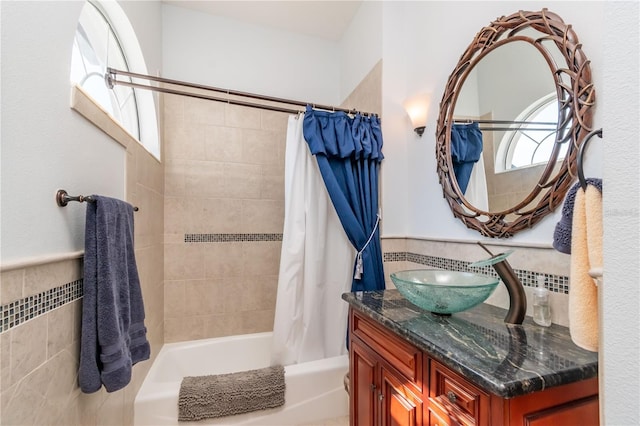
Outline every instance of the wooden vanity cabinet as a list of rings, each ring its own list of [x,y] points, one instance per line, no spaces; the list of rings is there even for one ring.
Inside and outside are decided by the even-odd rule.
[[[422,425],[439,426],[504,426],[511,425],[544,426],[589,426],[598,424],[598,384],[595,378],[509,399],[492,394],[474,384],[371,319],[351,308],[350,315],[350,419],[352,426],[418,426]]]
[[[350,361],[350,417],[352,425],[380,426],[385,425],[410,426],[420,426],[424,424],[423,389],[423,364],[421,351],[376,324],[357,315],[351,315]]]

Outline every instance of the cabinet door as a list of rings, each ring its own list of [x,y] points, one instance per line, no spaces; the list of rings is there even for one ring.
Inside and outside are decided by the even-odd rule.
[[[350,380],[350,396],[351,426],[374,426],[378,424],[375,421],[375,408],[377,400],[376,359],[374,355],[360,343],[352,339],[350,343],[351,353],[350,364],[351,375]]]
[[[423,409],[421,398],[413,393],[408,386],[402,384],[408,382],[406,378],[401,379],[392,372],[384,367],[381,367],[381,393],[378,395],[381,403],[381,416],[382,426],[423,426],[423,421],[422,417]]]

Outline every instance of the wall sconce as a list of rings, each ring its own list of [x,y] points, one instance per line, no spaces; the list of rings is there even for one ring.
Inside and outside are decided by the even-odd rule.
[[[403,102],[403,106],[410,118],[415,132],[421,137],[425,131],[429,105],[430,97],[427,93],[409,98]]]

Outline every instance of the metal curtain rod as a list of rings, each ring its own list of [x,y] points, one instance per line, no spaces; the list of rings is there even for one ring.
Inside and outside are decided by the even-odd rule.
[[[472,119],[454,119],[454,124],[469,124],[473,123],[486,124],[525,124],[546,125],[550,125],[557,126],[557,122],[544,122],[528,121],[506,120],[479,119],[478,120]]]
[[[109,88],[113,89],[114,85],[118,85],[179,95],[243,106],[263,109],[294,114],[301,112],[302,110],[270,105],[266,105],[250,102],[212,96],[155,86],[136,83],[129,81],[118,80],[116,75],[121,75],[141,79],[174,85],[209,91],[231,95],[290,105],[305,106],[309,105],[315,109],[319,109],[331,111],[341,111],[346,113],[366,115],[371,116],[378,116],[378,114],[331,106],[317,104],[275,97],[256,94],[181,81],[148,75],[119,70],[112,68],[107,68],[107,72],[105,75],[105,80]]]
[[[521,131],[521,125],[555,126],[552,128],[539,127],[535,128],[526,128],[525,131],[555,131],[556,129],[557,123],[553,122],[520,121],[514,120],[499,120],[481,119],[477,120],[467,119],[454,119],[454,124],[470,124],[474,123],[487,124],[505,124],[509,125],[513,124],[518,126],[516,127],[508,127],[504,126],[496,127],[486,127],[488,126],[479,127],[479,130],[484,131]]]

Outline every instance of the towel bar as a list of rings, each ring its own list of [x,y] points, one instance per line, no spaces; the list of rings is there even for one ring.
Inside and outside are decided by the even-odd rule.
[[[92,203],[96,201],[94,199],[91,195],[87,196],[80,195],[78,196],[69,196],[66,190],[61,189],[56,192],[56,201],[59,206],[63,207],[67,206],[68,202],[72,201],[76,201],[81,203],[84,202],[88,202]],[[137,211],[140,209],[134,206],[132,210]]]

